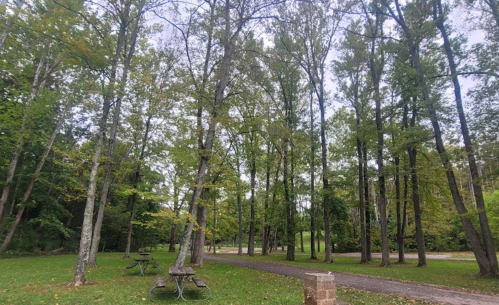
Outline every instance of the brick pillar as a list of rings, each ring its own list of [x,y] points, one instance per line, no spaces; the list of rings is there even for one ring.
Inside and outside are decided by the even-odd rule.
[[[336,302],[336,289],[334,281],[334,275],[327,274],[323,273],[306,273],[304,277],[305,301],[305,305],[334,305]]]

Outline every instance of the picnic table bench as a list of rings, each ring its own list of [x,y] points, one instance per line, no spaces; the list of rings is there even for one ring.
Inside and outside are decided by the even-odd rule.
[[[139,248],[138,250],[138,254],[144,257],[149,255],[149,253],[145,251],[145,248]]]

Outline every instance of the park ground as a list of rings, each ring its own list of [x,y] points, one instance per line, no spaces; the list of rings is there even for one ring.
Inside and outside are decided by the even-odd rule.
[[[356,254],[334,254],[335,263],[325,265],[320,259],[312,263],[306,254],[297,253],[295,262],[284,261],[284,253],[277,251],[266,257],[257,254],[252,257],[232,253],[234,249],[217,249],[218,255],[206,254],[203,267],[195,267],[196,272],[212,289],[212,296],[208,302],[197,302],[204,305],[303,305],[303,274],[307,272],[333,272],[337,286],[339,304],[395,305],[450,304],[499,304],[499,280],[475,278],[476,264],[468,254],[429,253],[429,268],[414,268],[414,261],[409,260],[407,265],[401,266],[394,264],[393,268],[378,268],[379,259],[368,265],[360,265]],[[123,252],[99,253],[98,268],[87,270],[87,284],[82,287],[72,287],[70,283],[74,274],[76,254],[36,256],[25,256],[5,255],[0,257],[2,268],[0,275],[0,304],[38,304],[69,305],[104,304],[123,305],[152,304],[148,297],[149,286],[158,277],[157,270],[152,268],[145,276],[138,276],[138,268],[126,276],[122,275],[123,269],[130,264],[130,259],[123,259]],[[150,249],[152,255],[162,265],[164,277],[168,267],[173,265],[177,254],[167,252],[167,246]],[[182,301],[164,299],[155,303],[172,305],[189,304]]]

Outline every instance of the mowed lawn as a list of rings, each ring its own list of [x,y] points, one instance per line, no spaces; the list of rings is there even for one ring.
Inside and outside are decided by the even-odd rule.
[[[130,264],[130,260],[122,259],[124,253],[103,253],[98,256],[98,268],[88,270],[87,275],[88,285],[76,288],[69,285],[73,277],[76,260],[76,255],[61,255],[34,257],[13,257],[3,256],[0,260],[2,266],[0,276],[0,304],[152,304],[148,295],[151,283],[157,278],[156,269],[151,268],[145,276],[138,276],[138,267],[133,268],[130,275],[122,276],[123,269]],[[195,268],[196,276],[202,278],[212,290],[212,297],[208,300],[196,304],[245,305],[279,305],[296,305],[304,303],[302,280],[220,263],[205,261],[204,266]],[[414,300],[338,287],[338,300],[346,304],[428,304]],[[168,267],[173,265],[176,255],[162,250],[155,250],[150,253],[162,266],[164,277]],[[172,295],[161,296],[155,304],[190,304],[176,299]],[[270,256],[268,260],[281,260],[279,256]],[[190,286],[189,290],[195,290],[194,286]],[[135,252],[132,256],[138,256]]]

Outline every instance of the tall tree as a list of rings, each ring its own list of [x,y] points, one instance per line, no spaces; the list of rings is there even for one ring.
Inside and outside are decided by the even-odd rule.
[[[458,76],[458,70],[447,27],[445,23],[447,18],[441,0],[435,0],[433,12],[434,19],[437,27],[440,31],[444,44],[445,53],[446,53],[452,81],[454,88],[455,101],[458,114],[467,157],[473,186],[473,191],[478,212],[480,226],[486,255],[490,263],[490,276],[499,276],[499,269],[496,252],[489,224],[481,186],[481,179],[479,173],[474,150],[463,105],[461,93],[461,87]],[[499,13],[496,0],[490,0],[488,3],[492,10],[496,19],[497,25],[499,28]]]
[[[294,135],[296,132],[298,104],[300,98],[299,93],[301,77],[299,67],[291,61],[291,58],[282,52],[283,47],[277,39],[277,49],[280,45],[282,57],[279,58],[273,73],[277,83],[279,95],[279,99],[283,104],[284,130],[283,139],[281,152],[283,160],[283,179],[286,215],[286,237],[287,249],[286,260],[295,260],[295,253],[296,227],[295,223],[296,205],[294,185],[294,164],[295,160],[294,151],[295,142]]]
[[[307,74],[308,80],[315,93],[319,105],[320,117],[321,161],[322,165],[323,201],[325,241],[325,263],[332,263],[331,244],[330,209],[332,192],[329,177],[330,176],[327,154],[326,123],[326,106],[327,106],[325,85],[326,77],[326,61],[331,50],[334,38],[340,21],[342,17],[341,3],[336,7],[334,2],[330,1],[321,1],[320,3],[314,2],[298,2],[295,11],[282,11],[282,18],[292,20],[295,22],[281,22],[279,31],[287,32],[293,40],[292,43],[284,41],[282,42],[293,57]]]
[[[213,58],[217,55],[214,46],[214,34],[216,30],[215,25],[218,18],[217,11],[217,0],[212,1],[206,1],[190,11],[186,30],[175,24],[173,26],[180,31],[185,45],[185,50],[187,57],[187,67],[190,79],[195,91],[195,98],[197,107],[195,136],[197,141],[197,148],[200,159],[204,153],[204,140],[205,132],[203,122],[203,114],[205,110],[205,104],[209,104],[213,97],[211,92],[216,91],[210,87],[214,81],[212,76],[212,72],[216,64]],[[204,200],[204,204],[200,202],[200,213],[196,217],[197,223],[202,226],[198,230],[195,237],[195,245],[199,246],[193,248],[194,256],[190,259],[196,263],[201,263],[203,254],[203,248],[200,249],[201,241],[205,239],[205,235],[207,218],[207,208],[203,205],[208,202]],[[205,15],[199,12],[203,5],[207,6]],[[192,209],[196,208],[192,199],[189,205],[192,214]],[[204,42],[204,49],[196,46],[196,44],[203,45]],[[200,65],[194,60],[199,57]],[[197,42],[190,41],[194,38],[198,38]],[[209,192],[208,187],[205,192]],[[209,198],[209,193],[205,195]],[[206,22],[202,20],[208,19]]]
[[[116,10],[116,20],[119,25],[118,42],[118,46],[123,45],[122,51],[117,48],[116,52],[117,58],[123,58],[121,76],[118,87],[117,92],[110,93],[109,98],[113,99],[114,107],[113,118],[108,140],[107,160],[103,184],[101,190],[99,208],[93,229],[93,233],[90,251],[88,261],[88,267],[97,267],[97,254],[99,247],[101,236],[101,231],[106,203],[108,202],[108,195],[111,184],[113,165],[114,151],[117,138],[118,125],[120,121],[121,113],[121,107],[128,79],[129,71],[135,52],[138,35],[141,25],[144,21],[142,16],[145,10],[146,0],[140,0],[136,1],[128,0],[121,3],[121,7],[115,6]],[[147,131],[146,134],[146,139],[145,143],[147,143]]]
[[[358,34],[362,32],[362,27],[359,21],[354,21],[348,27],[348,31],[340,46],[338,59],[334,61],[334,72],[339,84],[340,95],[353,107],[355,114],[355,131],[358,165],[358,187],[360,223],[361,264],[367,263],[366,215],[364,189],[364,158],[362,149],[367,141],[367,128],[364,126],[368,125],[366,116],[367,112],[371,110],[368,104],[368,95],[367,97],[368,85],[366,79],[365,67],[367,63],[368,53],[368,46],[362,36]]]
[[[366,13],[366,17],[368,25],[367,28],[368,35],[371,37],[371,41],[368,66],[370,70],[370,75],[374,90],[373,95],[375,103],[375,109],[377,136],[377,155],[378,177],[379,199],[381,229],[382,255],[382,260],[379,267],[390,267],[389,254],[389,247],[387,223],[387,206],[386,191],[383,153],[384,147],[384,137],[383,120],[381,110],[381,102],[383,98],[380,86],[381,86],[383,72],[385,63],[384,52],[384,38],[383,29],[385,17],[382,11],[375,9],[373,21],[364,7]],[[373,6],[377,8],[376,1]]]
[[[129,29],[128,25],[128,20],[133,0],[126,0],[113,7],[117,10],[117,16],[113,15],[112,11],[105,11],[106,13],[102,19],[117,17],[120,23],[116,37],[116,41],[114,51],[108,50],[112,54],[107,73],[108,77],[107,82],[103,83],[103,98],[102,110],[98,125],[98,131],[96,135],[96,142],[91,171],[89,178],[87,196],[81,233],[79,250],[73,283],[74,286],[80,286],[86,282],[85,273],[89,261],[92,242],[93,223],[93,216],[97,186],[97,178],[101,155],[104,144],[104,139],[107,129],[107,121],[115,96],[120,104],[123,92],[118,92],[119,96],[116,96],[116,84],[118,81],[118,70],[123,54],[130,54],[130,52],[125,52],[124,50],[130,51],[126,45],[126,34]],[[107,43],[115,37],[103,37]],[[116,118],[119,119],[119,111]],[[99,35],[102,31],[97,30]]]
[[[387,8],[389,14],[401,29],[407,42],[407,47],[416,70],[418,83],[423,101],[427,108],[429,118],[433,127],[436,144],[436,148],[446,173],[448,183],[454,203],[459,214],[463,226],[478,264],[481,276],[494,276],[495,267],[492,267],[491,263],[487,257],[486,253],[480,244],[480,239],[478,233],[475,229],[471,220],[468,216],[468,210],[465,205],[457,184],[455,174],[444,144],[439,120],[436,112],[434,103],[430,98],[429,89],[415,40],[414,34],[411,30],[406,22],[403,10],[398,0],[394,0],[394,8],[387,2],[383,0],[383,5]],[[422,12],[428,12],[432,8],[429,4],[418,9]]]
[[[315,116],[313,104],[314,105],[313,92],[310,88],[310,96],[309,100],[310,114],[310,158],[309,162],[310,172],[310,231],[310,259],[317,260],[317,256],[315,244],[315,236],[317,229],[317,218],[315,196],[315,174],[316,142],[316,138],[314,126],[315,122],[314,118]]]
[[[418,169],[420,167],[417,163],[418,150],[429,136],[425,129],[417,125],[420,115],[421,107],[418,97],[418,85],[416,80],[414,80],[414,68],[408,52],[404,50],[405,44],[397,44],[394,51],[395,55],[394,67],[392,70],[392,83],[400,93],[401,97],[402,117],[402,129],[401,138],[398,142],[402,142],[404,147],[395,149],[403,149],[407,151],[411,184],[411,197],[414,209],[414,223],[416,227],[416,243],[418,255],[418,267],[426,267],[425,240],[422,219],[422,214],[421,199],[419,186]],[[404,224],[405,220],[398,221],[399,258],[399,262],[404,262],[403,251],[403,238]],[[403,192],[407,193],[407,187],[405,187]],[[404,186],[408,182],[404,179]]]
[[[191,213],[193,217],[197,217],[197,202],[201,196],[202,187],[205,182],[205,177],[208,164],[212,151],[213,145],[216,135],[216,129],[221,108],[225,101],[225,93],[229,80],[231,65],[234,54],[237,49],[237,41],[245,25],[268,7],[281,1],[240,1],[235,3],[229,0],[225,0],[220,9],[224,11],[221,20],[224,26],[220,43],[223,50],[223,55],[220,63],[218,76],[216,78],[216,86],[214,99],[207,124],[208,128],[205,135],[204,140],[200,154],[200,161],[193,195],[191,201],[192,208]],[[176,259],[175,266],[182,266],[184,263],[192,233],[194,223],[190,222],[185,228],[181,243],[179,252]],[[217,1],[212,1],[206,2],[211,5],[216,5]],[[235,16],[231,14],[234,12]]]
[[[163,49],[158,50],[151,49],[137,58],[131,77],[129,87],[129,95],[131,99],[129,114],[125,119],[125,124],[124,128],[133,130],[133,145],[135,149],[134,158],[135,168],[131,176],[132,193],[129,197],[127,205],[130,211],[130,220],[128,226],[127,243],[124,258],[128,258],[132,241],[132,233],[136,207],[144,163],[146,159],[152,159],[163,153],[166,149],[165,145],[160,145],[156,143],[165,140],[159,135],[164,132],[162,123],[169,120],[169,116],[172,105],[172,98],[175,94],[175,83],[172,76],[176,57],[173,50]],[[173,168],[171,182],[174,186],[174,203],[173,212],[177,214],[179,209],[174,206],[179,204],[178,182],[175,176],[180,173]],[[155,147],[154,151],[150,147]],[[166,136],[170,139],[174,138]]]

